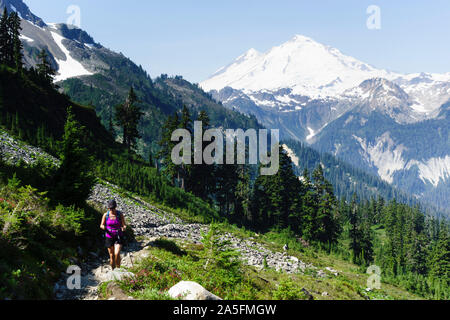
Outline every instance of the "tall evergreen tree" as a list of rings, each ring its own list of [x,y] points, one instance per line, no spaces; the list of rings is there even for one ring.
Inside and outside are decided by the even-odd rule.
[[[279,169],[276,175],[268,176],[260,176],[256,179],[254,188],[255,190],[252,199],[252,215],[255,220],[259,221],[260,226],[264,231],[273,227],[282,228],[286,228],[290,226],[298,232],[298,227],[301,223],[301,218],[300,211],[301,205],[300,196],[301,184],[294,172],[291,160],[284,151],[281,146],[278,151],[279,153]]]
[[[118,124],[122,127],[123,131],[123,143],[130,151],[136,143],[136,139],[141,138],[138,130],[138,126],[141,119],[144,114],[137,105],[138,101],[138,98],[133,88],[131,87],[125,103],[116,106],[115,111],[115,118]]]
[[[176,180],[178,176],[178,166],[173,163],[171,158],[172,150],[175,147],[176,143],[171,141],[171,137],[173,132],[180,127],[180,122],[179,118],[178,113],[169,116],[163,126],[162,133],[162,137],[159,143],[160,148],[158,156],[164,167],[163,171],[165,176],[169,179],[173,186],[176,184]]]
[[[191,173],[192,165],[187,164],[183,163],[178,167],[177,178],[180,183],[180,187],[184,190],[191,188],[190,183],[191,185]],[[192,120],[190,112],[186,105],[184,105],[181,111],[180,124],[180,128],[188,130],[192,134],[193,131],[192,126]],[[191,155],[193,155],[193,150],[191,150]]]
[[[203,163],[201,164],[192,164],[189,177],[189,182],[186,186],[186,191],[191,192],[195,195],[205,200],[211,200],[211,196],[214,194],[215,188],[214,174],[215,166]],[[205,132],[205,131],[209,129],[210,124],[210,120],[208,114],[203,110],[199,113],[197,121],[202,121],[202,138]],[[202,141],[202,153],[206,145],[206,143]]]
[[[11,62],[18,71],[21,71],[23,67],[23,52],[22,54],[23,47],[22,43],[20,39],[21,29],[22,31],[21,24],[21,20],[17,12],[12,12],[9,17],[9,23],[10,27],[11,37],[12,57]]]
[[[54,75],[56,74],[55,70],[52,67],[49,61],[49,57],[47,52],[46,49],[42,49],[39,54],[38,58],[40,62],[36,65],[37,69],[36,70],[41,79],[47,84],[52,84]]]
[[[61,164],[54,177],[53,199],[57,199],[61,203],[68,206],[73,205],[82,206],[89,195],[92,187],[95,183],[96,179],[92,171],[92,161],[86,148],[82,147],[82,141],[85,136],[84,127],[80,126],[76,120],[71,108],[68,108],[67,115],[67,120],[64,129],[64,134],[60,146],[60,152]]]
[[[440,278],[447,282],[447,286],[450,285],[450,240],[447,227],[443,222],[442,225],[439,238],[431,253],[429,262],[430,266],[430,275],[435,278]]]
[[[330,242],[331,243],[337,241],[338,230],[339,230],[335,216],[337,209],[336,199],[334,195],[332,186],[324,177],[322,166],[320,165],[313,171],[314,187],[317,206],[316,220],[314,224],[316,229],[314,239],[324,243]]]
[[[0,23],[0,63],[3,64],[9,65],[11,61],[11,39],[9,25],[9,17],[8,12],[6,6],[5,6],[2,17],[1,16]]]

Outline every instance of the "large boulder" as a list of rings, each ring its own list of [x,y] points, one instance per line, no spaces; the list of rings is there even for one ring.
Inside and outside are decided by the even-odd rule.
[[[188,281],[181,281],[171,288],[169,289],[168,293],[171,297],[176,299],[180,298],[183,300],[222,300],[221,298],[211,293],[204,288],[196,282]]]

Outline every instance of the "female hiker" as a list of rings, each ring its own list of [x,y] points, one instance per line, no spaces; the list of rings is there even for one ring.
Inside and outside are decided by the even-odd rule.
[[[123,246],[124,236],[123,232],[125,231],[126,227],[124,216],[120,211],[116,210],[117,204],[115,200],[109,200],[107,206],[109,211],[103,215],[102,220],[100,227],[101,229],[105,230],[106,234],[105,245],[107,247],[110,258],[110,264],[113,270],[116,268],[120,268],[121,261],[120,252]]]

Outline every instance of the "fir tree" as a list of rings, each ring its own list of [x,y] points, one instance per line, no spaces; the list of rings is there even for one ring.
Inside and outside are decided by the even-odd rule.
[[[169,116],[163,126],[161,139],[159,142],[160,150],[158,154],[158,157],[161,161],[164,167],[163,171],[165,176],[169,179],[172,185],[175,185],[176,178],[178,177],[178,166],[173,163],[171,157],[172,149],[175,147],[176,143],[171,141],[171,137],[173,132],[180,127],[180,122],[179,117],[177,113]]]
[[[118,124],[122,127],[123,131],[123,143],[129,151],[134,147],[136,143],[136,139],[141,137],[138,130],[138,126],[141,119],[144,114],[137,105],[138,101],[137,95],[132,87],[131,87],[125,103],[116,106],[115,113],[115,118]]]
[[[85,135],[84,130],[76,120],[71,108],[68,108],[67,115],[67,120],[64,129],[64,134],[60,146],[60,152],[61,164],[54,177],[53,199],[57,199],[61,203],[68,206],[73,205],[82,206],[89,195],[92,187],[95,183],[96,179],[92,172],[92,161],[87,151],[82,145],[82,140]]]
[[[43,48],[38,55],[39,62],[36,67],[37,67],[37,73],[42,80],[47,84],[52,84],[53,80],[53,76],[54,77],[56,73],[54,69],[52,67],[49,61],[49,57],[47,51]]]
[[[214,174],[215,166],[203,163],[201,164],[192,164],[189,177],[189,182],[186,186],[186,191],[191,192],[202,199],[206,200],[210,200],[210,197],[213,195],[215,187]],[[204,111],[201,111],[199,115],[197,121],[202,121],[202,138],[205,132],[205,131],[209,129],[210,121],[208,114]],[[201,152],[205,149],[206,143],[202,141],[202,145]]]
[[[133,88],[131,87],[128,95],[126,100],[123,104],[116,106],[115,118],[118,124],[122,127],[123,131],[123,143],[129,151],[136,143],[136,139],[140,138],[138,127],[140,121],[143,115],[143,113],[137,105],[138,99]]]
[[[442,227],[440,233],[439,239],[432,251],[430,257],[430,275],[435,278],[439,278],[443,279],[447,282],[447,286],[449,285],[450,277],[450,240],[447,227],[442,222]]]
[[[23,52],[22,54],[23,46],[21,40],[20,40],[21,22],[20,18],[17,12],[12,12],[8,19],[9,21],[11,36],[12,57],[11,62],[18,71],[21,71],[23,67]]]
[[[12,67],[13,57],[13,43],[11,33],[10,17],[7,10],[6,5],[4,8],[3,14],[0,20],[0,63]]]

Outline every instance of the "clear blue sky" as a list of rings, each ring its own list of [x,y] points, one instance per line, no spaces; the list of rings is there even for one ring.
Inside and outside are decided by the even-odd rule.
[[[179,74],[193,82],[199,82],[252,47],[260,51],[265,51],[290,39],[297,33],[311,37],[317,41],[337,48],[344,53],[380,68],[406,73],[417,72],[450,72],[450,0],[444,0],[304,0],[159,0],[57,0],[24,0],[33,12],[48,22],[66,22],[68,15],[66,11],[69,5],[78,5],[81,10],[81,25],[96,41],[109,48],[124,54],[145,68],[153,77],[163,73],[171,75]],[[378,5],[381,10],[381,30],[369,30],[366,26],[368,15],[365,11],[369,5]]]

